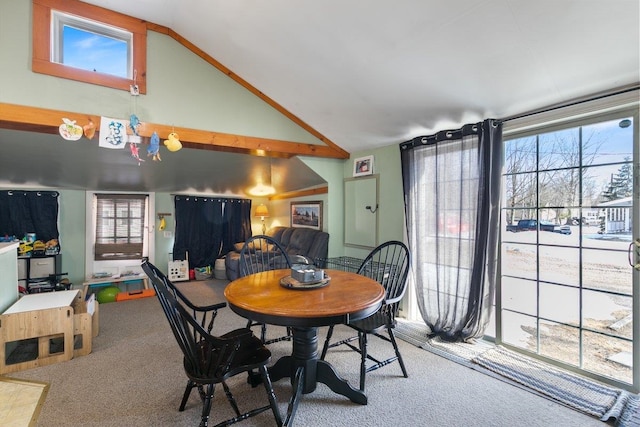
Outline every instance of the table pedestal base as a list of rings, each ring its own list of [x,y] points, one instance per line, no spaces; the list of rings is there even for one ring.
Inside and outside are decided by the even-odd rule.
[[[269,374],[273,382],[286,377],[291,378],[292,388],[292,396],[289,402],[285,426],[290,426],[298,406],[302,394],[308,394],[315,390],[318,382],[325,384],[333,391],[348,398],[353,402],[363,405],[367,404],[367,396],[360,390],[353,387],[338,375],[332,365],[325,361],[318,359],[318,346],[317,327],[305,328],[293,327],[293,348],[292,355],[281,357],[269,370]]]

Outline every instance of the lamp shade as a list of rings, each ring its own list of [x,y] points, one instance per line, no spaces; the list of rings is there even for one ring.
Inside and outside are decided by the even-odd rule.
[[[263,204],[261,204],[256,207],[255,213],[254,215],[258,217],[269,217],[269,213],[267,207]]]

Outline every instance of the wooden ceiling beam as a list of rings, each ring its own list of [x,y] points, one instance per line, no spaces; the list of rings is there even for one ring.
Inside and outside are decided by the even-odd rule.
[[[345,159],[349,158],[349,154],[343,150],[336,150],[332,147],[328,146],[240,135],[222,133],[144,122],[138,129],[138,133],[147,144],[153,132],[157,132],[161,140],[166,139],[171,132],[177,133],[184,146],[189,148],[241,153],[261,156],[282,157],[288,158],[298,155],[317,157]],[[98,135],[101,117],[96,115],[3,103],[0,103],[0,128],[42,133],[57,134],[63,118],[76,121],[76,125],[83,126],[91,121],[95,124]]]
[[[294,191],[284,193],[280,193],[269,197],[268,200],[272,201],[273,200],[280,200],[301,197],[310,196],[328,193],[328,186],[319,187],[311,189]]]

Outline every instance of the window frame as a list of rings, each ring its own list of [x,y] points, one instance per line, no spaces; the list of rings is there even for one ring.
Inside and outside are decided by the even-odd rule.
[[[83,82],[123,90],[129,92],[132,85],[137,85],[139,94],[146,94],[146,38],[147,26],[145,21],[99,7],[73,0],[32,0],[33,17],[32,38],[33,42],[32,61],[32,71],[39,73]],[[125,78],[71,67],[52,61],[52,10],[66,14],[72,15],[111,27],[116,27],[129,32],[133,34],[133,53],[132,57],[133,69],[133,78]]]
[[[146,235],[145,231],[147,227],[146,220],[148,215],[149,205],[149,194],[144,194],[96,193],[94,196],[94,216],[95,224],[94,247],[94,261],[124,260],[139,259],[146,255]],[[116,220],[119,218],[116,211],[115,203],[127,200],[138,201],[142,203],[142,210],[139,217],[133,218],[141,221],[139,236],[132,236],[127,232],[127,239],[134,237],[139,238],[142,242],[136,243],[127,242],[125,243],[98,243],[99,238],[113,237],[113,239],[119,239],[116,232],[118,228],[115,223],[113,227],[113,236],[99,236],[101,228],[101,221],[107,217],[100,216],[101,208],[100,209],[101,199],[105,204],[110,202],[114,204],[114,216],[109,218]],[[128,216],[127,219],[130,223],[132,217]]]

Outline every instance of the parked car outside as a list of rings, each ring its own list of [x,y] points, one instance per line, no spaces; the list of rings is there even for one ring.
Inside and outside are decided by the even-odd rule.
[[[520,219],[517,224],[510,224],[506,226],[506,231],[515,232],[530,231],[534,231],[539,228],[541,231],[545,231],[558,233],[568,235],[572,233],[571,229],[569,225],[558,225],[553,223],[549,221],[541,220],[538,228],[538,221],[534,219]]]
[[[562,234],[569,235],[572,233],[571,229],[569,225],[558,225],[553,223],[549,221],[542,221],[541,219],[540,224],[540,229],[543,231],[548,231]]]

